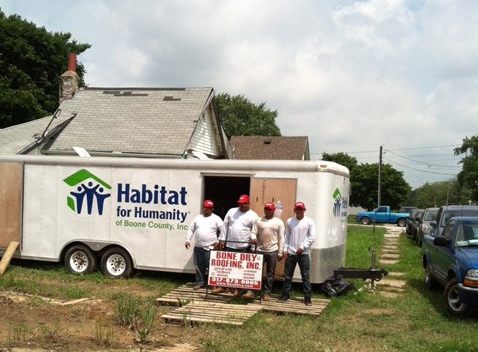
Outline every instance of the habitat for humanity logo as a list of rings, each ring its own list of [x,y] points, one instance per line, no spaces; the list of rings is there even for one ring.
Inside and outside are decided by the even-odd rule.
[[[333,211],[334,216],[337,217],[343,216],[347,216],[347,210],[346,212],[347,206],[347,200],[341,196],[341,194],[338,188],[334,191],[334,192],[332,196],[334,200]]]
[[[87,213],[91,215],[93,207],[96,200],[96,207],[99,215],[102,215],[104,203],[105,199],[112,195],[108,193],[105,193],[105,189],[111,189],[111,186],[88,171],[83,169],[64,179],[64,182],[70,186],[75,188],[75,190],[70,192],[71,197],[67,195],[67,206],[80,215],[81,214],[85,201],[86,203]]]

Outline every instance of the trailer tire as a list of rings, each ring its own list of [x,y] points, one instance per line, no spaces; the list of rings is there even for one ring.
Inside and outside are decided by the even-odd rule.
[[[117,278],[125,278],[130,276],[133,270],[132,261],[128,253],[123,249],[118,247],[114,247],[107,250],[103,255],[101,261],[101,269],[103,274],[110,277]]]
[[[92,251],[87,246],[83,245],[75,245],[68,249],[65,255],[65,260],[64,260],[66,268],[73,274],[85,274],[90,273],[95,270],[97,261],[96,257]]]

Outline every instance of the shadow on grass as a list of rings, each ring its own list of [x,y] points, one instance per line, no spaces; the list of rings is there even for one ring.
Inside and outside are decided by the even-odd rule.
[[[408,279],[408,285],[412,288],[424,298],[424,300],[432,306],[436,312],[449,321],[457,321],[463,319],[467,319],[478,320],[478,311],[477,307],[472,307],[467,315],[463,317],[456,317],[450,314],[446,309],[446,304],[444,294],[444,287],[440,286],[433,289],[429,289],[426,287],[423,279]]]

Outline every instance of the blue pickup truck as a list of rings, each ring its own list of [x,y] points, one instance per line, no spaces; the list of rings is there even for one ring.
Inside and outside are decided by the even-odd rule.
[[[410,213],[390,213],[390,206],[380,206],[373,211],[369,212],[361,212],[356,215],[356,222],[363,223],[361,224],[367,225],[373,222],[378,223],[391,223],[396,224],[401,227],[404,227],[406,224],[406,220]]]
[[[445,286],[444,293],[447,309],[452,315],[461,316],[467,314],[471,305],[478,305],[478,217],[460,217],[452,217],[446,224],[440,235],[433,236],[434,232],[424,236],[422,244],[423,249],[422,256],[422,263],[425,270],[425,284],[429,289],[439,285]]]

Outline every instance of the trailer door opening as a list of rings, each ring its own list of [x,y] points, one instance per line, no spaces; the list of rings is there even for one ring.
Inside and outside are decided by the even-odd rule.
[[[204,195],[203,199],[209,199],[213,201],[215,206],[214,213],[221,217],[223,220],[225,215],[230,208],[237,207],[237,201],[241,194],[245,194],[249,195],[250,189],[250,178],[248,177],[213,176],[204,176]]]

